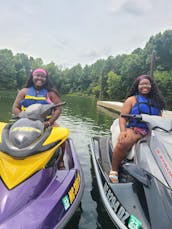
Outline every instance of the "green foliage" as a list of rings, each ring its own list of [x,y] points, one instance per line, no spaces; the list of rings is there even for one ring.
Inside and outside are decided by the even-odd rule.
[[[42,67],[46,69],[50,78],[53,82],[55,87],[58,88],[60,88],[62,83],[61,72],[61,71],[58,67],[54,62],[52,62],[48,64],[43,66]]]
[[[43,67],[43,62],[41,58],[38,58],[34,59],[33,57],[30,57],[31,70],[33,70],[37,68]]]
[[[30,61],[27,55],[23,54],[16,54],[14,57],[14,61],[16,72],[16,87],[19,89],[25,84],[26,80],[30,73],[31,65]]]
[[[121,96],[119,92],[120,92],[121,84],[121,77],[114,73],[115,72],[110,71],[108,74],[107,82],[108,88],[107,93],[109,98],[111,99],[115,98],[113,99],[117,100],[121,99]]]
[[[172,55],[172,30],[168,30],[163,33],[164,34],[160,33],[154,36],[152,36],[148,42],[145,47],[145,53],[150,57],[153,50],[157,51],[156,52],[156,63],[157,69],[167,71],[165,70],[170,71],[168,70],[172,69],[172,63],[171,59]]]
[[[6,49],[2,49],[4,50],[0,50],[0,88],[3,89],[10,89],[16,87],[16,72],[14,60],[13,54],[10,50]]]
[[[167,104],[172,104],[172,70],[168,72],[166,71],[163,72],[157,71],[154,73],[155,80],[158,86],[158,87],[163,94],[164,98],[165,97]]]
[[[0,89],[14,89],[14,90],[22,88],[27,78],[32,70],[39,67],[44,67],[48,72],[50,77],[53,81],[55,86],[62,94],[67,93],[72,93],[92,95],[96,96],[98,98],[101,94],[102,98],[117,100],[123,100],[134,79],[139,75],[144,74],[149,74],[152,55],[152,53],[155,49],[156,56],[154,77],[161,91],[168,103],[171,103],[172,99],[172,44],[172,30],[168,30],[151,37],[143,49],[139,48],[135,49],[131,54],[127,54],[117,55],[116,57],[110,56],[106,59],[99,59],[93,65],[83,67],[79,64],[69,69],[60,69],[53,61],[45,66],[41,58],[37,58],[35,59],[24,54],[17,54],[14,56],[11,50],[6,49],[0,50]]]

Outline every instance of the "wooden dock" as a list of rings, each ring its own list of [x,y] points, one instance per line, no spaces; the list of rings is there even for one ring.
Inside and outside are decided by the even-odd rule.
[[[114,111],[118,113],[120,113],[121,109],[121,108],[123,104],[122,102],[118,102],[104,101],[97,101],[97,105],[100,106],[101,106],[108,109],[112,111]]]
[[[119,113],[121,112],[121,108],[123,105],[123,103],[121,102],[113,101],[115,102],[109,101],[97,101],[97,105],[105,108],[109,110],[114,111],[114,112]],[[165,110],[164,112],[163,110],[163,117],[172,118],[172,111]]]

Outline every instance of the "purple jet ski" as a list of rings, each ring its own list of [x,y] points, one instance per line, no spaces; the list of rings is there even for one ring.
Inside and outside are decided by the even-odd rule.
[[[69,130],[61,127],[49,127],[45,130],[42,122],[52,109],[63,104],[62,103],[55,105],[45,105],[37,104],[31,106],[18,117],[7,123],[0,122],[0,209],[0,228],[7,229],[11,228],[18,229],[38,229],[64,228],[77,209],[80,203],[84,189],[84,180],[83,175],[72,141],[69,137]],[[65,169],[59,170],[59,164],[61,153],[61,146],[65,141],[65,150],[64,159]]]

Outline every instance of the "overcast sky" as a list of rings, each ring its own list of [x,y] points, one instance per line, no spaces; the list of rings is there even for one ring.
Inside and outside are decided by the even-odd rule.
[[[151,36],[168,29],[172,29],[172,0],[4,0],[0,0],[0,6],[1,10],[0,17],[0,49],[6,48],[12,50],[13,54],[20,53],[24,53],[35,58],[42,58],[45,64],[52,61],[56,64],[65,67],[71,67],[79,63],[83,66],[94,63],[98,59],[125,53],[129,53],[138,47],[143,48]]]

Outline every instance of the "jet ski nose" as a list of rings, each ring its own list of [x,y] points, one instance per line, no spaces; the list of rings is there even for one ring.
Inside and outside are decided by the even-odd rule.
[[[40,137],[40,134],[36,134],[34,133],[33,135],[33,132],[28,134],[27,132],[29,131],[27,131],[19,130],[18,133],[14,134],[12,134],[10,135],[10,139],[13,145],[18,148],[21,149],[29,146],[29,145],[33,144],[33,142],[35,139],[35,137],[38,138]]]
[[[13,135],[12,134],[11,139],[14,145],[21,149],[21,148],[26,147],[23,145],[26,145],[22,143],[26,142],[24,140],[25,136],[23,136],[23,135],[19,133],[17,136]]]
[[[13,145],[19,149],[21,149],[27,147],[35,142],[41,136],[43,132],[43,128],[42,125],[38,125],[41,124],[36,122],[37,121],[31,121],[27,122],[24,120],[19,120],[12,126],[9,132],[9,137],[10,141],[12,144]]]

